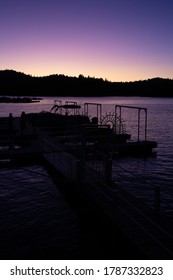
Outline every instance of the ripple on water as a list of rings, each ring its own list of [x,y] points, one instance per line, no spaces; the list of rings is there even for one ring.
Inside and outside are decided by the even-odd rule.
[[[77,238],[78,234],[77,221],[75,213],[61,195],[57,188],[52,181],[43,167],[39,166],[31,166],[24,169],[16,168],[10,169],[6,168],[0,169],[0,180],[1,184],[0,193],[0,214],[1,218],[0,247],[1,254],[3,258],[45,258],[62,258],[69,255],[77,249]]]

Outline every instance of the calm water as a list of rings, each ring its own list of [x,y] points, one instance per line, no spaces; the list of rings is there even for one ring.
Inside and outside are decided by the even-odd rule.
[[[32,252],[40,254],[40,247],[42,252],[49,255],[50,251],[59,251],[59,256],[63,255],[61,247],[65,248],[65,255],[76,249],[78,236],[78,226],[75,212],[64,199],[52,181],[44,168],[40,165],[27,167],[27,170],[15,167],[11,168],[0,168],[0,204],[1,226],[2,232],[0,245],[5,247],[4,252],[8,255],[9,241],[14,253],[16,252],[15,247],[20,247],[32,256]],[[106,98],[56,98],[62,100],[71,100],[76,101],[82,104],[86,102],[104,103],[102,115],[114,111],[114,104],[121,105],[127,105],[145,107],[148,109],[148,119],[147,140],[157,140],[158,146],[156,152],[153,156],[146,158],[135,158],[131,157],[117,158],[113,163],[113,180],[121,185],[125,189],[138,197],[143,197],[148,205],[148,207],[154,208],[154,191],[156,187],[160,187],[161,193],[161,214],[166,217],[173,214],[173,146],[173,99],[147,98],[141,98],[110,97]],[[46,97],[40,103],[26,104],[0,104],[0,117],[8,116],[11,111],[14,116],[20,116],[23,110],[27,113],[32,112],[49,111],[53,105],[55,98]],[[137,133],[137,113],[124,109],[122,112],[122,117],[126,125],[127,132],[131,133],[134,140]],[[14,233],[19,236],[15,238],[15,244],[8,236],[8,232],[13,230],[17,223],[19,231]],[[141,140],[144,136],[144,117],[141,113]],[[88,115],[95,116],[95,108],[91,106],[91,110]],[[30,235],[26,238],[26,229],[30,231]],[[28,248],[28,243],[34,244]],[[20,259],[20,250],[18,250],[19,257]],[[28,239],[36,241],[29,242]],[[65,233],[60,235],[60,231]],[[41,232],[42,238],[39,238]],[[22,243],[22,247],[18,245]],[[21,251],[21,255],[25,252]]]

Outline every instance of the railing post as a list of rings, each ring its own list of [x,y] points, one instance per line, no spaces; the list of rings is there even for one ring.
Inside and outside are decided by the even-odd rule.
[[[140,115],[141,111],[138,107],[138,143],[140,139]]]

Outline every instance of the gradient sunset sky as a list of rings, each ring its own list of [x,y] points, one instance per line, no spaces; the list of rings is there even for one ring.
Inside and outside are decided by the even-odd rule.
[[[1,2],[0,11],[0,70],[11,69],[35,76],[43,76],[53,74],[64,74],[70,76],[77,76],[82,73],[85,76],[97,77],[114,81],[129,81],[142,80],[156,77],[169,78],[173,79],[173,1],[163,0],[81,0],[5,0]]]

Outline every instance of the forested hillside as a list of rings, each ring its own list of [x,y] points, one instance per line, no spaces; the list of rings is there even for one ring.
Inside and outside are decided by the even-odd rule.
[[[0,96],[8,96],[6,95],[14,96],[72,96],[141,96],[164,97],[173,97],[173,80],[169,79],[155,78],[141,81],[129,82],[112,82],[105,80],[92,77],[84,77],[83,75],[79,75],[79,77],[71,77],[63,75],[53,75],[42,77],[35,77],[19,72],[12,70],[0,70]]]

